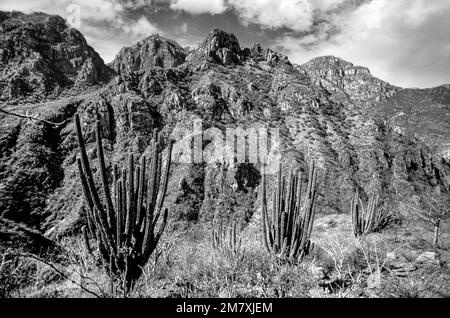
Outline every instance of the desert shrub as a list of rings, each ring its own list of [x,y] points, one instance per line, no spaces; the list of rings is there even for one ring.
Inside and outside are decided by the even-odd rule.
[[[25,286],[31,282],[31,275],[26,275],[31,273],[33,268],[30,268],[20,261],[20,258],[12,256],[8,253],[4,253],[1,257],[0,262],[0,298],[5,298],[16,297],[20,295],[20,289]]]
[[[410,199],[410,200],[401,204],[401,209],[405,212],[418,218],[430,224],[434,227],[434,233],[433,244],[438,247],[441,224],[447,222],[450,218],[450,194],[440,191],[440,187],[432,191],[428,191]]]
[[[204,196],[204,187],[205,171],[203,165],[194,164],[190,170],[190,176],[189,180],[183,179],[180,184],[180,188],[179,193],[176,197],[175,202],[175,206],[180,205],[172,213],[176,222],[177,221],[196,222],[199,218],[200,213]]]
[[[241,229],[238,230],[237,222],[233,222],[227,229],[221,221],[220,223],[215,225],[212,231],[211,236],[211,240],[213,248],[224,257],[228,259],[233,265],[233,267],[238,267],[238,264],[242,261],[245,256],[245,248],[242,247]]]
[[[62,179],[63,175],[60,165],[61,160],[58,150],[58,145],[59,135],[58,131],[46,124],[39,123],[39,124],[32,123],[24,126],[21,131],[21,135],[18,139],[10,157],[4,160],[2,179],[3,185],[0,190],[0,214],[12,220],[34,226],[39,224],[44,217],[43,212],[46,205],[46,196],[57,187]]]
[[[132,295],[139,295],[145,297],[184,297],[188,298],[209,297],[224,297],[235,298],[258,297],[308,297],[309,291],[317,286],[317,281],[307,271],[304,267],[278,264],[275,258],[267,254],[260,242],[249,239],[246,233],[242,233],[242,248],[245,248],[245,257],[239,259],[239,262],[214,248],[210,241],[209,229],[203,236],[193,241],[186,239],[178,244],[171,252],[173,261],[170,267],[161,262],[156,275],[145,275],[137,284]],[[200,229],[191,230],[198,232]]]
[[[59,281],[61,277],[50,270],[34,259],[29,258],[25,255],[27,254],[10,251],[0,255],[0,298],[21,297],[24,290],[33,288],[38,289],[42,289],[52,282]]]
[[[374,193],[371,195],[366,205],[363,204],[358,191],[356,191],[351,203],[351,210],[353,230],[354,236],[359,237],[381,231],[395,220],[393,207],[386,201],[382,201],[379,196]]]

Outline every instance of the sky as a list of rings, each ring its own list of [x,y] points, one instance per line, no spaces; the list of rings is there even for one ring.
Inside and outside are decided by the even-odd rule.
[[[204,39],[214,27],[236,34],[242,47],[257,42],[287,55],[293,63],[302,64],[317,56],[332,55],[340,57],[355,64],[368,67],[375,76],[401,87],[433,87],[450,83],[450,0],[444,0],[33,0],[0,0],[0,10],[8,11],[15,10],[26,12],[40,11],[61,16],[83,33],[89,43],[108,64],[121,48],[132,44],[152,34],[156,33],[176,41],[183,46],[190,46]]]

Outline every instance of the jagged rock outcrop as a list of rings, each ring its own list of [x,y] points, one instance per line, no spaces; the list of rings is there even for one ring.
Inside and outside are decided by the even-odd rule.
[[[226,66],[238,63],[243,57],[240,45],[235,35],[227,33],[218,29],[214,29],[201,44],[190,52],[186,60],[190,62],[194,62],[202,60],[206,60],[215,63],[219,63]]]
[[[443,86],[427,89],[403,89],[398,91],[388,99],[381,101],[374,106],[374,109],[382,110],[382,112],[391,125],[397,128],[401,133],[418,138],[427,144],[436,155],[450,159],[450,87]]]
[[[19,12],[0,12],[0,100],[11,102],[17,99],[25,98],[30,101],[35,101],[43,99],[48,95],[56,97],[63,91],[74,87],[78,88],[95,84],[102,82],[110,78],[112,72],[103,62],[100,56],[89,46],[81,33],[67,24],[65,20],[58,16],[53,16],[42,13],[35,13],[27,15]]]
[[[418,138],[432,148],[433,152],[442,157],[450,158],[450,90],[449,85],[444,85],[434,88],[426,89],[402,88],[396,87],[371,75],[370,71],[366,67],[357,66],[334,56],[325,56],[316,58],[298,67],[298,69],[308,74],[314,82],[332,95],[330,98],[347,105],[357,104],[367,110],[378,114],[380,119],[385,120],[399,133],[409,135],[414,138]]]
[[[263,49],[259,43],[254,43],[250,49],[245,49],[246,54],[251,56],[255,59],[262,59],[267,62],[269,66],[281,66],[283,65],[292,66],[292,65],[287,56],[284,55],[269,48],[265,48]]]
[[[386,82],[372,76],[368,68],[355,65],[342,59],[332,56],[325,56],[316,58],[300,66],[299,69],[304,71],[311,77],[315,84],[320,86],[329,92],[337,94],[342,93],[349,99],[354,102],[370,102],[374,100],[383,100],[393,95],[399,88],[393,86]]]
[[[166,39],[157,34],[148,37],[132,46],[124,48],[120,51],[111,64],[116,73],[123,75],[138,71],[144,71],[154,67],[169,68],[176,67],[184,62],[187,54],[183,48],[174,41]]]

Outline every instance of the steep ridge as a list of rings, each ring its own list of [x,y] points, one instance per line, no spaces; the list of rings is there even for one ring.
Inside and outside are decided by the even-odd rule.
[[[402,90],[371,76],[368,70],[334,57],[319,58],[301,66],[293,65],[286,56],[256,44],[249,48],[242,48],[234,35],[214,29],[202,43],[187,52],[174,42],[155,35],[121,51],[112,64],[117,76],[99,90],[80,100],[73,106],[81,115],[89,156],[95,161],[96,153],[93,141],[94,123],[98,119],[102,122],[104,142],[108,163],[122,163],[129,152],[140,155],[149,153],[149,141],[154,129],[163,133],[165,144],[169,138],[181,139],[176,134],[184,128],[193,129],[194,121],[201,119],[203,129],[215,128],[224,133],[227,128],[241,128],[243,132],[253,128],[280,129],[283,168],[286,172],[291,168],[307,169],[308,162],[315,159],[320,169],[320,213],[347,212],[351,195],[355,188],[359,188],[363,195],[374,191],[387,198],[395,199],[414,194],[429,186],[439,185],[448,190],[450,167],[446,161],[433,155],[425,143],[400,131],[374,109],[379,102],[387,102]],[[259,205],[257,198],[261,172],[259,164],[234,162],[189,164],[174,162],[170,177],[168,195],[166,204],[174,221],[190,222],[220,218],[250,221]],[[75,165],[78,152],[74,126],[70,121],[56,132],[56,144],[46,145],[45,136],[34,142],[52,150],[57,149],[60,171],[56,184],[45,193],[45,203],[38,209],[27,212],[41,215],[39,226],[52,238],[77,231],[83,222],[83,197]],[[19,126],[17,131],[9,133],[1,163],[9,162],[13,168],[1,168],[0,185],[1,193],[9,193],[17,184],[10,182],[14,169],[14,159],[23,155],[25,126]],[[35,166],[22,160],[20,167],[25,175]],[[1,194],[0,211],[11,204],[7,197]],[[211,147],[212,143],[204,139],[203,148]],[[14,210],[10,208],[8,217],[14,219]],[[28,122],[26,126],[34,127],[42,124]],[[269,186],[273,186],[273,178],[269,178]],[[43,170],[43,177],[51,171]],[[97,162],[93,168],[97,175]]]
[[[148,37],[140,41],[131,47],[127,47],[122,49],[111,64],[116,73],[123,75],[138,71],[156,67],[167,68],[176,67],[184,62],[187,54],[184,49],[175,42],[164,38],[156,34]]]
[[[374,115],[386,121],[399,132],[421,140],[427,144],[435,154],[441,157],[450,158],[450,85],[443,85],[438,87],[426,89],[402,88],[396,87],[371,75],[369,70],[364,67],[356,66],[351,63],[332,56],[325,56],[316,58],[297,68],[305,71],[313,79],[314,83],[322,87],[336,100],[345,104],[358,104],[360,108],[370,112]]]
[[[377,104],[375,107],[383,110],[392,125],[399,128],[404,133],[416,137],[426,142],[433,152],[438,156],[444,157],[450,160],[450,87],[444,85],[439,87],[428,89],[404,89],[399,91],[390,98]]]
[[[16,100],[32,102],[43,100],[49,95],[55,98],[65,90],[72,88],[79,88],[99,83],[108,79],[112,74],[111,70],[105,66],[100,56],[89,46],[81,33],[67,24],[65,20],[58,16],[53,16],[42,13],[25,14],[18,12],[0,12],[0,101],[11,103]]]
[[[303,65],[299,66],[299,68],[306,71],[313,80],[315,84],[320,86],[331,93],[337,94],[342,93],[353,102],[369,102],[383,100],[387,99],[401,88],[393,86],[386,82],[372,76],[368,68],[355,65],[342,59],[332,56],[325,56],[316,58]]]

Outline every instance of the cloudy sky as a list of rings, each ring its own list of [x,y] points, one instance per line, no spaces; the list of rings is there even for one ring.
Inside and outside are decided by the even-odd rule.
[[[316,56],[335,55],[357,64],[369,67],[374,75],[397,85],[405,87],[433,87],[450,82],[450,0],[444,0],[33,0],[0,0],[0,10],[17,10],[25,12],[40,11],[61,15],[84,34],[90,45],[96,49],[107,63],[111,61],[120,49],[154,33],[176,40],[183,46],[188,46],[204,39],[208,32],[215,27],[236,34],[242,46],[248,46],[255,42],[287,54],[292,62],[301,64]]]

